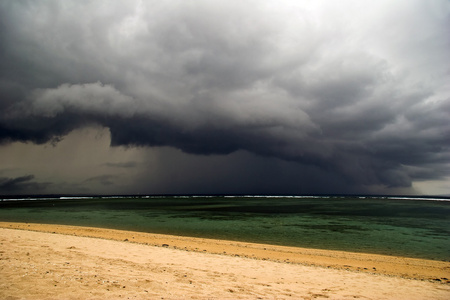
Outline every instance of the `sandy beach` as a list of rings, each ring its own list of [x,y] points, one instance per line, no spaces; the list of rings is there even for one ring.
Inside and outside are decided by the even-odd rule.
[[[0,299],[235,299],[313,299],[317,298],[348,299],[450,299],[450,262],[446,262],[347,252],[310,249],[174,236],[95,228],[55,225],[0,222]]]

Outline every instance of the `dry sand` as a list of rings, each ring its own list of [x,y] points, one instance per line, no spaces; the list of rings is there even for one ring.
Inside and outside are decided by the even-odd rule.
[[[68,226],[0,222],[0,299],[203,299],[312,299],[316,298],[349,299],[450,299],[450,263],[435,261],[335,251],[330,251],[172,236],[105,229]]]

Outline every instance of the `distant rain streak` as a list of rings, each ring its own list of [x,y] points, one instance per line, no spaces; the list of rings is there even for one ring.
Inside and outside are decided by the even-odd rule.
[[[337,194],[341,193],[430,194],[450,194],[450,13],[450,2],[442,0],[428,1],[404,0],[394,1],[122,1],[7,1],[0,3],[0,194],[42,193],[117,194],[203,194]]]

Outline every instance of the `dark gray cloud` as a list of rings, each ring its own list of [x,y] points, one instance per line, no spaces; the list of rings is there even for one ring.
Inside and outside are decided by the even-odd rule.
[[[45,189],[50,183],[43,183],[34,181],[35,177],[34,175],[26,175],[24,176],[16,177],[12,178],[6,177],[0,177],[0,194],[21,193],[32,193],[41,191]]]
[[[101,184],[101,185],[108,186],[113,185],[115,180],[118,178],[116,177],[118,176],[105,174],[106,175],[101,175],[89,178],[84,181],[85,183],[92,182],[97,182]]]
[[[450,51],[450,8],[447,1],[399,1],[394,6],[389,0],[362,5],[360,1],[316,1],[312,3],[300,1],[267,2],[249,1],[226,2],[218,1],[116,2],[112,5],[103,2],[63,1],[5,1],[0,4],[1,29],[0,34],[0,140],[5,144],[15,141],[41,143],[56,142],[77,128],[98,125],[109,128],[112,146],[143,147],[168,146],[196,155],[228,154],[239,151],[292,163],[287,173],[299,175],[311,171],[327,181],[331,191],[348,191],[351,185],[359,191],[371,186],[410,187],[414,180],[442,179],[449,176],[450,136],[450,69],[445,62]],[[318,191],[327,182],[306,180],[313,188],[300,191]],[[270,181],[292,181],[272,177],[258,181],[259,187]],[[257,163],[248,167],[257,171]],[[343,183],[337,187],[331,181]]]

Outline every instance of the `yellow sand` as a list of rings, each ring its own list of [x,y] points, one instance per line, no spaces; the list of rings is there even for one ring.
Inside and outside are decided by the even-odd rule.
[[[450,299],[450,263],[435,261],[376,255],[235,242],[229,241],[193,238],[84,227],[0,222],[0,273],[0,299],[219,299],[309,299],[318,298],[345,299]]]

